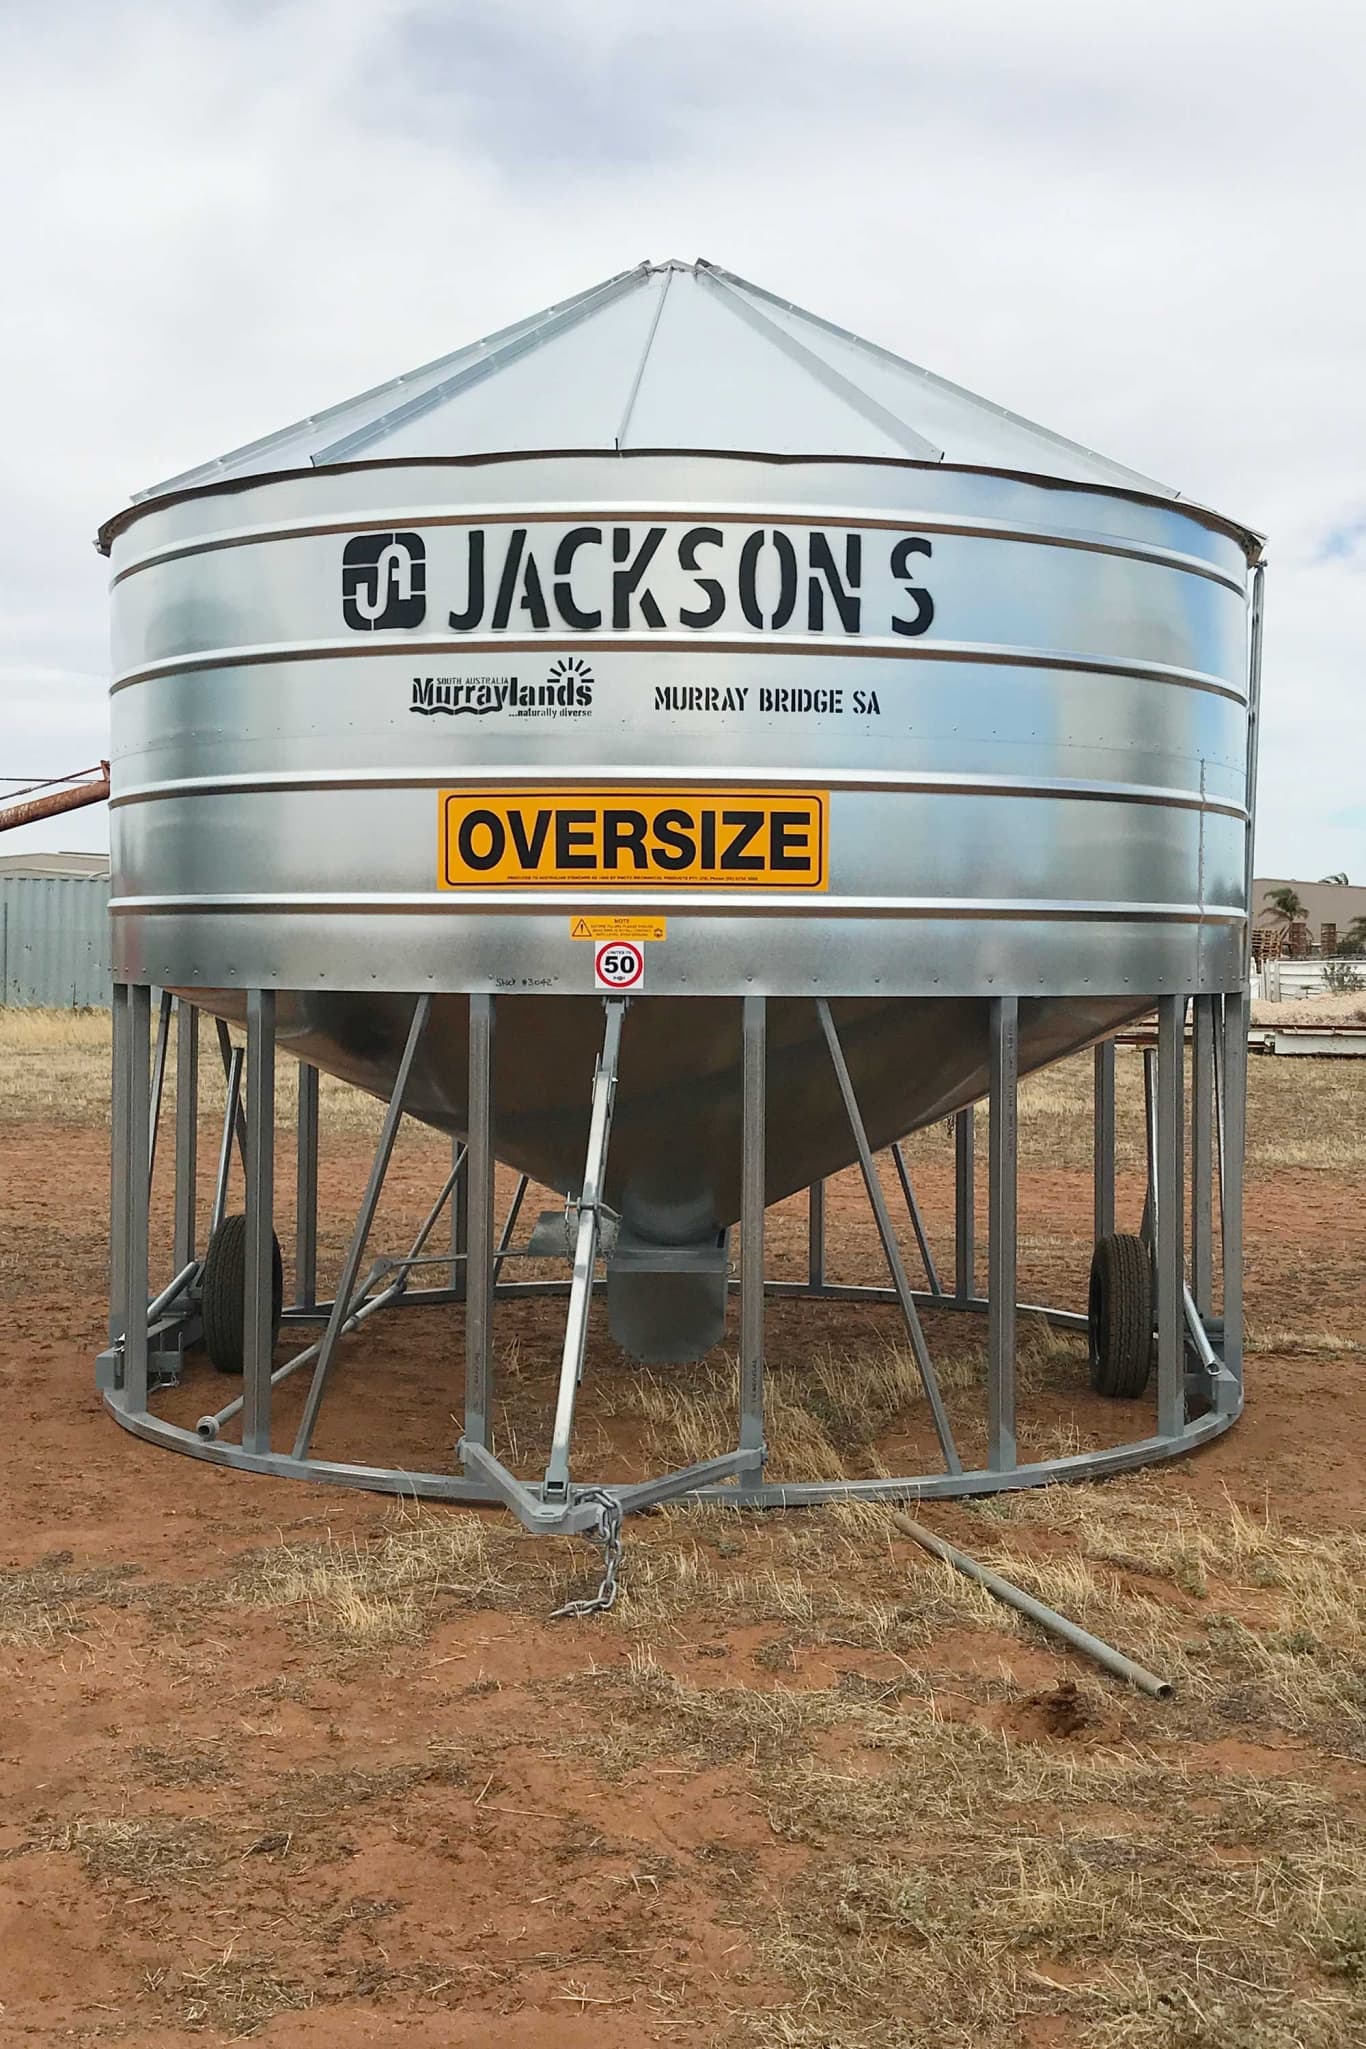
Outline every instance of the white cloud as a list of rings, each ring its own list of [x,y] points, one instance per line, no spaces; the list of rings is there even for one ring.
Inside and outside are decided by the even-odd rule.
[[[105,752],[103,709],[89,680],[104,664],[104,572],[89,537],[130,492],[646,257],[707,255],[1271,534],[1260,863],[1274,873],[1366,872],[1360,804],[1363,561],[1329,539],[1366,518],[1365,293],[1352,252],[1363,187],[1364,16],[1354,4],[1149,0],[1142,10],[1095,7],[1094,0],[960,0],[958,5],[802,0],[499,0],[281,0],[124,0],[118,9],[26,3],[6,9],[6,118],[0,126],[0,177],[5,187],[0,354],[7,400],[0,463],[0,773],[56,772]],[[64,844],[100,829],[92,813],[62,821]]]

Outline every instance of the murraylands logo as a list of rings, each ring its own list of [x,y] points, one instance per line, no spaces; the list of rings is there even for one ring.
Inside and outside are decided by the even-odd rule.
[[[580,718],[588,715],[593,701],[593,672],[587,663],[576,656],[557,659],[544,682],[528,683],[514,675],[458,677],[413,677],[410,711],[423,716],[485,716],[501,712],[516,717]]]
[[[416,627],[423,623],[426,611],[426,550],[421,536],[410,531],[358,535],[347,542],[343,553],[342,572],[343,618],[349,629],[363,631]]]

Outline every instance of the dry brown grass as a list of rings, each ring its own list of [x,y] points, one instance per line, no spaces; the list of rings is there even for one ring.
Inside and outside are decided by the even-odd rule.
[[[10,1124],[37,1122],[85,1125],[108,1122],[111,1025],[109,1011],[41,1010],[0,1006],[0,1121]]]
[[[109,1120],[112,1029],[109,1011],[24,1009],[0,1005],[0,1124],[38,1123],[73,1127],[104,1126]],[[384,1107],[366,1094],[324,1075],[319,1088],[325,1129],[377,1133]],[[225,1086],[213,1020],[201,1019],[200,1117],[221,1121],[225,1100]],[[283,1056],[277,1065],[277,1127],[293,1126],[297,1102],[297,1065]],[[164,1100],[167,1114],[173,1105],[176,1068],[174,1029],[168,1053]],[[242,1043],[243,1035],[235,1026],[231,1033],[234,1043]],[[154,1011],[152,1027],[154,1041],[158,1021]]]
[[[585,1740],[608,1775],[627,1780],[664,1758],[708,1772],[745,1765],[775,1833],[805,1847],[809,1859],[757,1929],[763,1956],[791,1990],[788,2000],[751,2020],[746,2038],[765,2045],[954,2045],[1008,2049],[1031,2015],[1070,2016],[1076,2041],[1101,2049],[1352,2048],[1366,2022],[1366,1831],[1315,1783],[1221,1775],[1124,1744],[1088,1750],[1013,1737],[944,1715],[903,1687],[771,1690],[695,1686],[668,1673],[646,1653],[596,1682],[601,1699],[597,1729]],[[1101,1703],[1083,1690],[1083,1718]]]
[[[1362,1111],[1364,1076],[1352,1061],[1255,1058],[1249,1066],[1249,1165],[1255,1170],[1297,1167],[1344,1173],[1366,1170],[1366,1117]],[[36,1121],[61,1125],[105,1124],[109,1115],[110,1018],[106,1011],[29,1010],[0,1006],[0,1122]],[[1089,1051],[1023,1079],[1020,1092],[1020,1146],[1023,1165],[1088,1171],[1091,1164],[1090,1099],[1092,1063]],[[1117,1164],[1122,1172],[1142,1173],[1144,1163],[1142,1053],[1134,1047],[1117,1049]],[[358,1091],[325,1075],[322,1080],[325,1126],[360,1133],[377,1130],[383,1108]],[[201,1104],[205,1117],[221,1116],[223,1092],[212,1020],[202,1025]],[[296,1070],[292,1059],[279,1060],[276,1121],[283,1127],[294,1120]],[[938,1124],[910,1139],[912,1158],[926,1151],[947,1155],[946,1134]],[[985,1161],[986,1120],[979,1117],[978,1151]],[[167,1083],[169,1104],[175,1071],[173,1034]]]
[[[36,1832],[25,1845],[26,1849],[77,1854],[88,1876],[100,1887],[116,1881],[135,1885],[143,1891],[164,1892],[202,1883],[213,1873],[221,1870],[233,1852],[216,1829],[203,1819],[124,1814],[114,1817],[82,1819],[56,1824]]]
[[[463,1829],[507,1750],[572,1766],[573,1798],[588,1808],[606,1781],[647,1816],[664,1774],[754,1809],[787,1858],[781,1882],[735,1884],[699,1860],[705,1893],[757,1948],[768,2005],[718,2023],[717,2041],[772,2049],[1016,2049],[1046,2016],[1059,2049],[1357,2049],[1366,2038],[1366,1780],[1366,1534],[1302,1527],[1185,1497],[1168,1472],[924,1513],[969,1549],[1176,1682],[1177,1700],[1159,1709],[1073,1663],[979,1589],[912,1551],[875,1503],[750,1521],[723,1509],[675,1509],[630,1527],[619,1607],[595,1635],[545,1633],[544,1680],[508,1679],[493,1728],[450,1723],[451,1746],[263,1771],[235,1731],[217,1740],[193,1718],[217,1709],[185,1662],[183,1723],[132,1755],[133,1788],[114,1787],[105,1809],[38,1817],[18,1851],[75,1858],[92,1886],[171,1919],[182,1900],[244,1899],[270,1863],[287,1874],[345,1860],[368,1825],[398,1832],[438,1786]],[[391,1510],[362,1537],[286,1541],[154,1598],[122,1572],[60,1556],[0,1577],[0,1634],[9,1667],[57,1659],[100,1608],[144,1607],[169,1627],[149,1655],[170,1657],[177,1600],[190,1635],[216,1612],[225,1638],[257,1610],[307,1637],[301,1667],[252,1717],[313,1684],[397,1687],[447,1617],[492,1607],[521,1633],[596,1574],[586,1546],[526,1541],[507,1524],[438,1509]],[[284,1952],[262,1919],[201,1968],[153,1972],[147,1984],[167,2025],[235,2039],[322,1999],[458,2001],[443,1966],[337,1963],[336,1894],[325,1910],[298,1905]],[[876,1468],[881,1439],[924,1422],[925,1406],[909,1352],[871,1340],[817,1349],[770,1376],[773,1465],[824,1476]],[[1361,1072],[1350,1064],[1253,1063],[1253,1156],[1259,1167],[1362,1164]],[[102,1116],[108,1020],[0,1012],[0,1113],[90,1124]],[[611,1371],[584,1390],[651,1468],[713,1452],[732,1441],[735,1363],[723,1358],[684,1378]],[[1023,1114],[1025,1163],[1085,1171],[1090,1159],[1088,1062],[1031,1079]],[[1021,1333],[1024,1387],[1074,1386],[1083,1371],[1077,1340],[1035,1326]],[[965,1321],[933,1343],[944,1384],[970,1409],[980,1387],[982,1335]],[[1010,1675],[1022,1651],[1072,1678],[1066,1733],[1053,1728],[1049,1700]],[[1137,1054],[1121,1052],[1121,1159],[1141,1165]],[[1258,1348],[1358,1352],[1348,1334],[1288,1331],[1270,1321],[1253,1332]],[[141,1812],[138,1798],[206,1809],[196,1817]],[[291,1116],[290,1063],[281,1062],[281,1124]],[[521,1430],[516,1356],[503,1378]],[[913,1145],[946,1156],[945,1134],[932,1130]],[[379,1112],[337,1089],[356,1119]],[[213,1807],[237,1762],[231,1807]],[[690,1664],[698,1645],[732,1662]],[[523,1392],[541,1398],[534,1359]]]
[[[794,1363],[770,1362],[764,1395],[770,1479],[791,1475],[820,1480],[885,1474],[879,1449],[892,1431],[926,1421],[928,1410],[914,1355],[906,1343],[875,1337],[859,1344],[809,1346]],[[711,1456],[731,1442],[738,1402],[739,1363],[734,1356],[713,1356],[690,1369],[685,1379],[673,1372],[632,1371],[594,1389],[594,1413],[600,1417],[636,1419],[643,1424],[650,1467],[683,1465]],[[1074,1389],[1086,1383],[1085,1341],[1077,1334],[1052,1330],[1040,1317],[1022,1322],[1017,1353],[1017,1384],[1023,1394]],[[941,1390],[947,1395],[979,1394],[985,1383],[985,1334],[973,1320],[945,1317],[933,1330],[930,1346]]]
[[[233,2042],[250,2037],[281,2013],[305,2011],[316,2003],[312,1991],[295,1981],[281,1977],[272,1961],[238,1957],[232,1947],[200,1971],[168,1970],[151,1974],[148,1987],[159,1995],[182,2025],[192,2030],[208,2030]]]
[[[1271,1516],[1253,1517],[1230,1501],[1217,1517],[1174,1498],[1150,1475],[1128,1481],[996,1497],[976,1510],[983,1532],[982,1555],[1005,1576],[1173,1677],[1184,1700],[1234,1719],[1316,1738],[1327,1748],[1366,1756],[1366,1531],[1289,1530]],[[1036,1528],[1071,1540],[1064,1554],[1023,1549],[1008,1534]],[[981,1590],[970,1586],[964,1598],[981,1620],[1001,1624],[1002,1613]],[[1190,1598],[1180,1605],[1158,1595],[1171,1586]],[[1011,1614],[1004,1626],[1028,1628]]]
[[[143,1597],[143,1590],[128,1584],[138,1577],[139,1567],[131,1565],[75,1567],[70,1551],[52,1554],[31,1567],[0,1570],[0,1646],[18,1649],[49,1646],[61,1639],[79,1634],[87,1626],[90,1609],[102,1606],[122,1606]]]
[[[445,1612],[453,1606],[494,1605],[511,1599],[527,1573],[513,1570],[517,1552],[530,1553],[508,1529],[472,1517],[416,1509],[398,1512],[365,1540],[339,1541],[330,1536],[309,1544],[281,1544],[253,1555],[239,1567],[226,1596],[232,1605],[296,1611],[310,1637],[361,1653],[416,1640],[427,1634],[435,1608]]]
[[[1357,1802],[1345,1806],[1310,1751],[1280,1777],[1201,1763],[1202,1749],[1234,1729],[1366,1756],[1366,1536],[1289,1530],[1234,1508],[1202,1509],[1145,1475],[1128,1482],[1005,1497],[978,1510],[972,1548],[1019,1582],[1177,1679],[1179,1701],[1160,1711],[1078,1668],[1068,1713],[1105,1740],[1050,1741],[1046,1721],[1017,1736],[978,1720],[1022,1700],[1018,1685],[936,1669],[936,1643],[954,1626],[1043,1640],[968,1581],[913,1558],[888,1575],[889,1516],[874,1504],[806,1517],[751,1560],[752,1533],[737,1535],[740,1562],[719,1558],[720,1512],[676,1511],[673,1546],[634,1550],[620,1620],[641,1645],[627,1670],[603,1675],[591,1751],[604,1773],[627,1782],[665,1760],[701,1772],[744,1770],[778,1834],[806,1846],[810,1861],[758,1928],[763,1953],[791,1996],[750,2023],[750,2038],[768,2049],[873,2049],[887,2043],[1014,2049],[1030,2016],[1066,2017],[1086,2049],[1350,2049],[1366,2038],[1366,1836]],[[851,1677],[836,1687],[700,1687],[663,1669],[648,1646],[696,1612],[783,1623],[792,1645],[855,1644],[905,1662],[901,1679]]]
[[[1366,1073],[1352,1060],[1255,1057],[1249,1061],[1248,1165],[1254,1173],[1289,1167],[1344,1173],[1366,1169]],[[1091,1056],[1088,1052],[1023,1079],[1020,1090],[1020,1142],[1022,1162],[1088,1171],[1091,1164]],[[1144,1172],[1142,1051],[1120,1046],[1116,1056],[1116,1156],[1120,1171]],[[979,1151],[984,1159],[983,1134],[979,1132]]]
[[[346,1860],[367,1829],[410,1829],[425,1797],[461,1834],[518,1754],[565,1771],[575,1814],[606,1781],[646,1813],[661,1781],[721,1786],[796,1858],[780,1884],[697,1859],[697,1886],[754,1948],[769,1989],[760,2012],[731,2015],[715,2039],[762,2049],[1018,2049],[1030,2021],[1050,2016],[1066,2049],[1351,2049],[1366,2038],[1366,1838],[1361,1805],[1328,1782],[1328,1757],[1366,1756],[1366,1535],[1305,1530],[1174,1493],[1165,1474],[1100,1486],[1029,1493],[951,1512],[970,1549],[1177,1680],[1178,1701],[1160,1709],[1076,1664],[1068,1688],[1035,1696],[1006,1672],[1001,1645],[1045,1643],[1029,1626],[909,1546],[877,1503],[751,1521],[722,1508],[678,1508],[631,1527],[621,1602],[603,1632],[546,1638],[545,1677],[509,1685],[494,1721],[451,1724],[438,1744],[244,1770],[227,1807],[189,1816],[141,1812],[136,1788],[116,1790],[119,1812],[43,1820],[22,1849],[76,1857],[93,1885],[139,1901],[219,1898],[243,1871],[313,1872]],[[295,1616],[322,1660],[341,1647],[369,1689],[399,1643],[403,1665],[442,1614],[487,1606],[544,1618],[584,1550],[532,1541],[488,1519],[404,1505],[360,1538],[290,1539],[182,1592],[195,1614],[240,1607]],[[449,1971],[423,1961],[337,1960],[336,1891],[291,1908],[291,1951],[277,1955],[255,1921],[202,1968],[154,1973],[148,1987],[169,2023],[236,2038],[316,2001],[455,2000]],[[136,1752],[141,1787],[224,1789],[236,1736]],[[746,1663],[670,1670],[692,1644],[754,1628],[761,1681]],[[1227,1735],[1285,1749],[1283,1772],[1215,1761]],[[69,1567],[53,1564],[25,1598],[59,1586]],[[813,1654],[843,1661],[844,1677],[812,1673]],[[634,1963],[625,1953],[610,1966],[630,1992]],[[965,1666],[960,1645],[977,1636],[984,1654]],[[690,1994],[705,2040],[707,1991]]]

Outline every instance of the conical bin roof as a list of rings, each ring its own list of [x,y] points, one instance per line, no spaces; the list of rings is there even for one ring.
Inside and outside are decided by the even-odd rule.
[[[920,476],[963,468],[1027,482],[939,476],[946,535],[966,485],[974,537],[990,548],[1046,547],[1051,613],[1029,578],[960,579],[967,638],[927,647],[950,671],[933,719],[831,769],[825,755],[698,726],[663,764],[668,776],[741,763],[759,779],[838,776],[854,792],[866,766],[874,797],[921,777],[922,819],[903,834],[910,853],[884,888],[874,827],[849,838],[877,890],[838,891],[777,949],[789,911],[775,908],[740,969],[709,956],[689,982],[681,910],[670,943],[683,968],[660,967],[625,1036],[606,1195],[643,1235],[673,1244],[680,1214],[725,1226],[737,1216],[741,1085],[738,1005],[760,948],[773,1000],[768,1043],[785,1111],[767,1124],[767,1191],[773,1201],[849,1164],[853,1140],[811,996],[829,991],[871,1142],[881,1146],[980,1097],[986,1088],[991,994],[1019,990],[1019,1068],[1026,1073],[1114,1029],[1207,955],[1214,987],[1232,943],[1206,901],[1206,812],[1227,815],[1236,790],[1206,801],[1207,705],[1185,719],[1185,683],[1236,697],[1242,632],[1215,632],[1213,592],[1239,602],[1236,564],[1189,550],[1188,527],[1214,525],[1252,552],[1255,536],[1175,502],[1180,494],[957,386],[708,262],[642,264],[435,361],[141,493],[102,538],[146,515],[151,539],[122,574],[131,635],[154,679],[174,668],[186,633],[201,684],[170,701],[174,745],[207,773],[167,787],[186,823],[162,832],[150,798],[137,815],[147,855],[126,863],[131,912],[182,900],[214,934],[193,969],[184,979],[218,1015],[241,1016],[248,970],[218,916],[222,904],[277,946],[280,1036],[302,1059],[382,1096],[393,1086],[425,943],[439,952],[444,981],[408,1106],[416,1117],[456,1133],[466,1128],[467,1018],[459,976],[487,985],[457,893],[428,902],[426,839],[418,869],[400,832],[386,881],[366,854],[339,918],[319,880],[313,794],[409,787],[404,698],[367,697],[355,714],[370,754],[318,758],[312,718],[279,683],[285,714],[241,684],[277,651],[327,660],[361,650],[308,625],[313,585],[270,566],[310,540],[309,500],[328,500],[319,535],[394,503],[387,478],[306,479],[311,469],[581,453],[610,474],[615,452],[911,464]],[[566,966],[562,993],[519,995],[501,1013],[494,1118],[501,1158],[568,1195],[582,1173],[591,1082],[603,1021],[583,960]],[[181,527],[146,502],[282,475],[278,529],[220,533],[212,506]],[[925,938],[899,948],[882,922],[858,972],[819,936],[848,931],[881,902],[968,932],[942,982]],[[1028,479],[1158,501],[1161,508],[1109,505],[1120,532],[1031,534]],[[1039,706],[999,744],[995,708],[963,710],[980,652],[989,682],[1015,653]],[[402,905],[402,940],[383,967],[339,963],[346,924]],[[251,786],[265,827],[211,844],[218,781]],[[621,777],[622,745],[605,720],[577,755],[558,752],[555,771]],[[1145,758],[1122,832],[1107,822],[1126,748]],[[177,564],[230,561],[238,543],[278,551],[227,571],[226,594]],[[168,743],[143,711],[129,729],[153,779]],[[465,727],[437,767],[458,780],[468,758],[482,762]],[[864,501],[898,511],[903,480],[890,471]],[[363,652],[374,660],[425,642],[373,633]],[[533,906],[536,973],[542,973],[553,913]],[[979,807],[1018,801],[1017,814],[998,826]],[[421,491],[403,501],[404,523],[422,524]]]
[[[551,450],[677,449],[894,459],[982,466],[1177,498],[1176,491],[990,402],[701,258],[695,263],[640,264],[454,352],[138,494],[138,501],[233,478],[361,460],[444,457]]]

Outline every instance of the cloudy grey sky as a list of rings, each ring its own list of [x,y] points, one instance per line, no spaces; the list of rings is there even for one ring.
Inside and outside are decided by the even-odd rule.
[[[1272,540],[1258,868],[1297,876],[1366,871],[1366,303],[1361,219],[1366,199],[1366,11],[1357,0],[1035,0],[499,0],[6,0],[1,132],[0,774],[25,778],[79,767],[107,752],[105,566],[89,543],[97,525],[134,491],[645,258],[707,256],[1263,531]],[[104,814],[89,810],[12,837],[5,847],[104,845]]]

